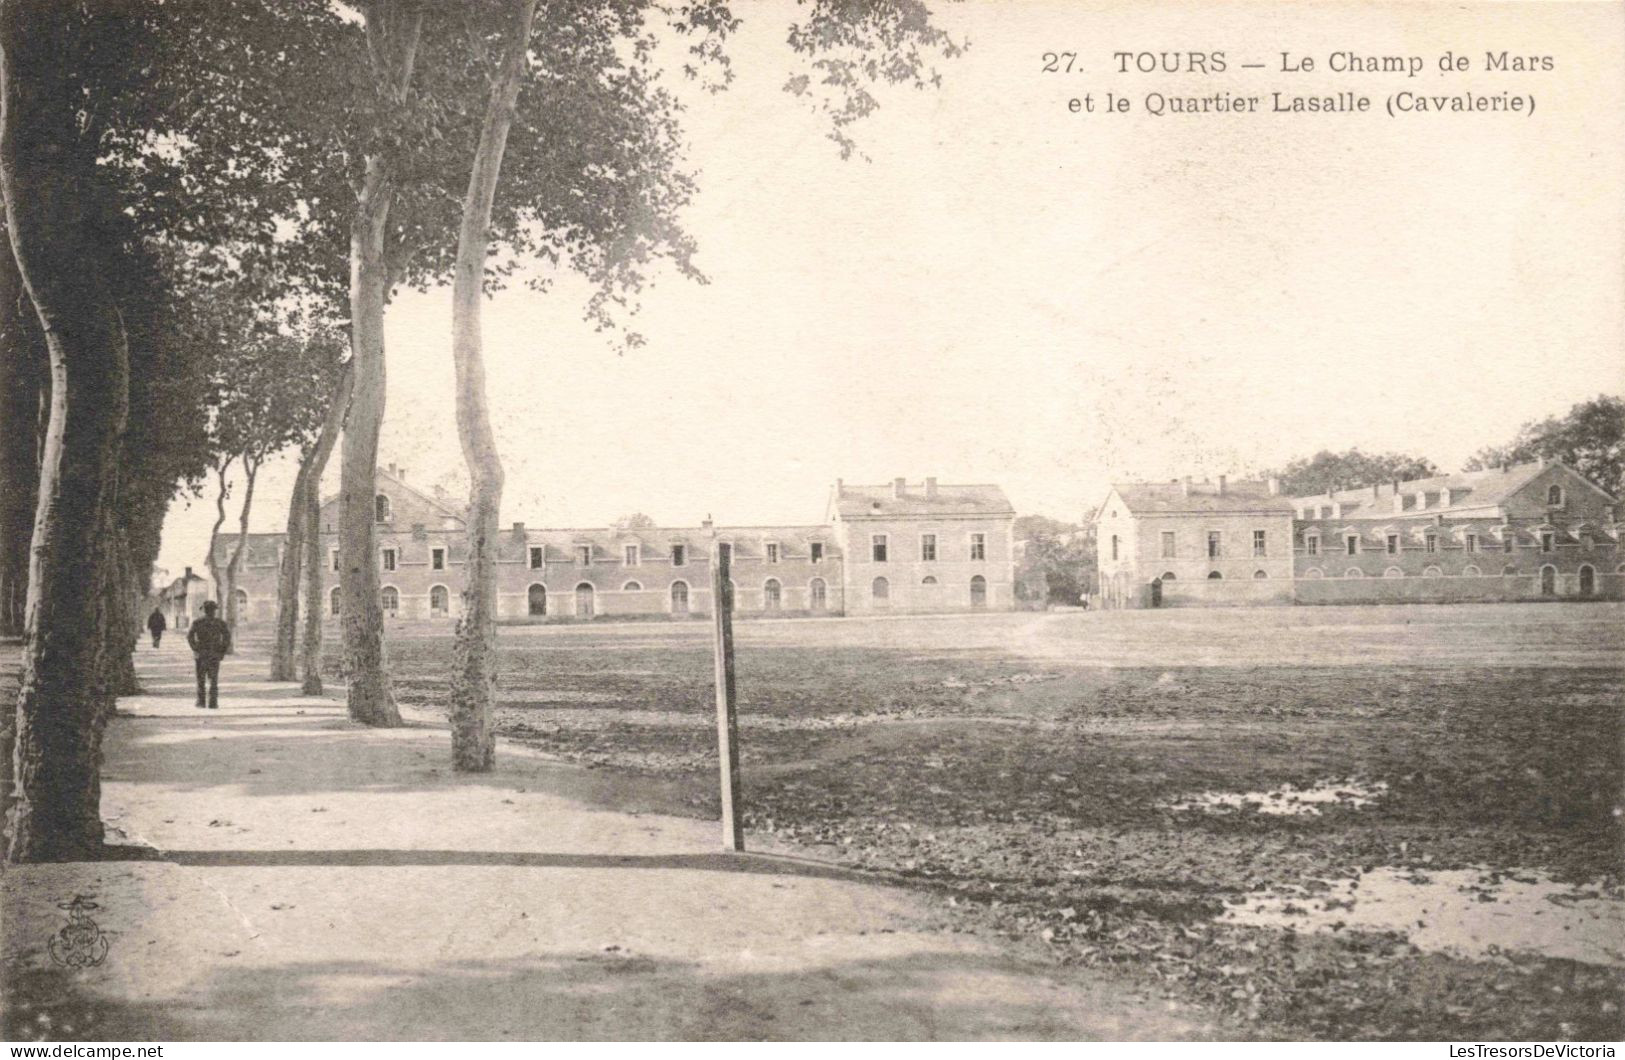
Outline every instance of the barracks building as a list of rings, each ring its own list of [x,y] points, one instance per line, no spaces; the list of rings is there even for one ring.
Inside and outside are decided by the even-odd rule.
[[[1615,499],[1564,463],[1542,461],[1300,497],[1282,496],[1277,480],[1115,484],[1096,514],[1101,600],[1108,607],[1347,603],[1427,603],[1625,598],[1625,555]]]
[[[1014,609],[1014,510],[998,486],[909,483],[900,478],[881,486],[857,486],[838,481],[830,495],[826,523],[797,526],[698,526],[646,528],[532,528],[519,521],[499,533],[498,618],[520,622],[571,621],[607,617],[681,618],[712,613],[711,558],[717,543],[729,545],[736,615],[825,615]],[[387,617],[452,621],[460,611],[467,528],[461,511],[448,496],[418,490],[393,465],[378,471],[374,503],[381,602]],[[239,623],[273,623],[284,534],[250,534],[236,580]],[[322,505],[320,544],[328,570],[326,612],[337,614],[339,567],[337,546],[338,498]],[[223,534],[214,546],[222,571],[238,539]]]

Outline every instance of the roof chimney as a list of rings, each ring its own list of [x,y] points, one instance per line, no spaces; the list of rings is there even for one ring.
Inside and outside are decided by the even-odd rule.
[[[1217,490],[1220,495],[1224,495],[1226,491],[1226,476],[1221,474],[1217,478]]]
[[[391,462],[386,465],[386,472],[392,476],[397,475],[397,468],[395,462]]]
[[[928,476],[925,480],[925,495],[929,498],[935,498],[937,495],[937,478]]]
[[[186,581],[190,581],[195,577],[193,567],[187,565],[184,569],[184,577]]]
[[[844,492],[844,480],[838,477],[835,483],[837,498]]]
[[[893,488],[894,498],[901,499],[905,496],[905,479],[901,477],[893,479]]]
[[[708,513],[701,523],[702,529],[711,529],[713,526],[712,514]]]
[[[1278,477],[1272,476],[1267,479],[1267,485],[1268,493],[1272,496],[1279,496],[1281,491],[1281,482]]]
[[[525,523],[521,521],[515,521],[512,525],[513,532],[517,535],[523,535],[525,532]]]
[[[1191,492],[1191,477],[1188,475],[1183,478],[1181,493],[1182,497],[1189,497]]]

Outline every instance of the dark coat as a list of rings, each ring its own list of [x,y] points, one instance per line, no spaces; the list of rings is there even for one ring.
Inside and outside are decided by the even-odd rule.
[[[154,610],[149,616],[146,623],[147,627],[150,632],[159,632],[167,629],[167,621],[162,612],[158,610]]]
[[[187,636],[188,644],[197,656],[209,658],[221,658],[230,651],[232,640],[230,631],[226,623],[217,617],[205,615],[192,624]]]

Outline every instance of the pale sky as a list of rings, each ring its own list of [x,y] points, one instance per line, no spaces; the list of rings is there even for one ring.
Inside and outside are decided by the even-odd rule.
[[[601,525],[634,510],[671,524],[817,522],[834,478],[881,483],[897,476],[1003,484],[1019,511],[1078,520],[1113,480],[1247,472],[1325,448],[1411,451],[1454,469],[1477,448],[1507,440],[1521,423],[1625,386],[1625,7],[1615,4],[1167,5],[968,1],[940,13],[970,50],[942,66],[942,88],[882,92],[882,110],[855,129],[868,160],[841,161],[820,117],[780,89],[796,61],[782,41],[789,5],[753,3],[733,49],[737,82],[720,96],[689,95],[690,156],[701,190],[686,216],[709,286],[661,274],[636,323],[649,345],[620,356],[580,318],[586,289],[564,281],[545,294],[510,289],[488,302],[484,323],[493,409],[508,480],[503,517],[537,526]],[[416,484],[461,481],[452,404],[449,289],[401,296],[388,315],[389,400],[379,462],[401,464]],[[1373,98],[1367,114],[1148,116],[1144,95],[1256,94],[1346,90]],[[1535,115],[1386,115],[1387,94],[1532,93]],[[1281,51],[1325,59],[1338,51],[1424,56],[1424,74],[1281,74]],[[1116,74],[1112,51],[1224,50],[1230,69],[1220,76]],[[213,503],[177,503],[166,527],[161,566],[202,568]],[[294,470],[287,460],[263,473],[251,522],[255,530],[281,529]],[[1483,73],[1486,49],[1553,56],[1551,73]],[[1132,99],[1132,114],[1069,114],[1068,98],[1110,91]],[[1077,51],[1081,72],[1040,73],[1044,51]],[[1470,56],[1474,71],[1443,76],[1435,64],[1446,49]]]

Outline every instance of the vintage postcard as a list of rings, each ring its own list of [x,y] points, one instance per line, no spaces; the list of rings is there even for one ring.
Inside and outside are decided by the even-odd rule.
[[[1403,1043],[1448,1056],[1613,1056],[1625,1022],[1625,4],[1047,0],[127,0],[0,0],[0,334],[5,448],[0,458],[4,1038],[15,1043],[123,1042],[142,1057],[200,1042],[978,1041]]]

